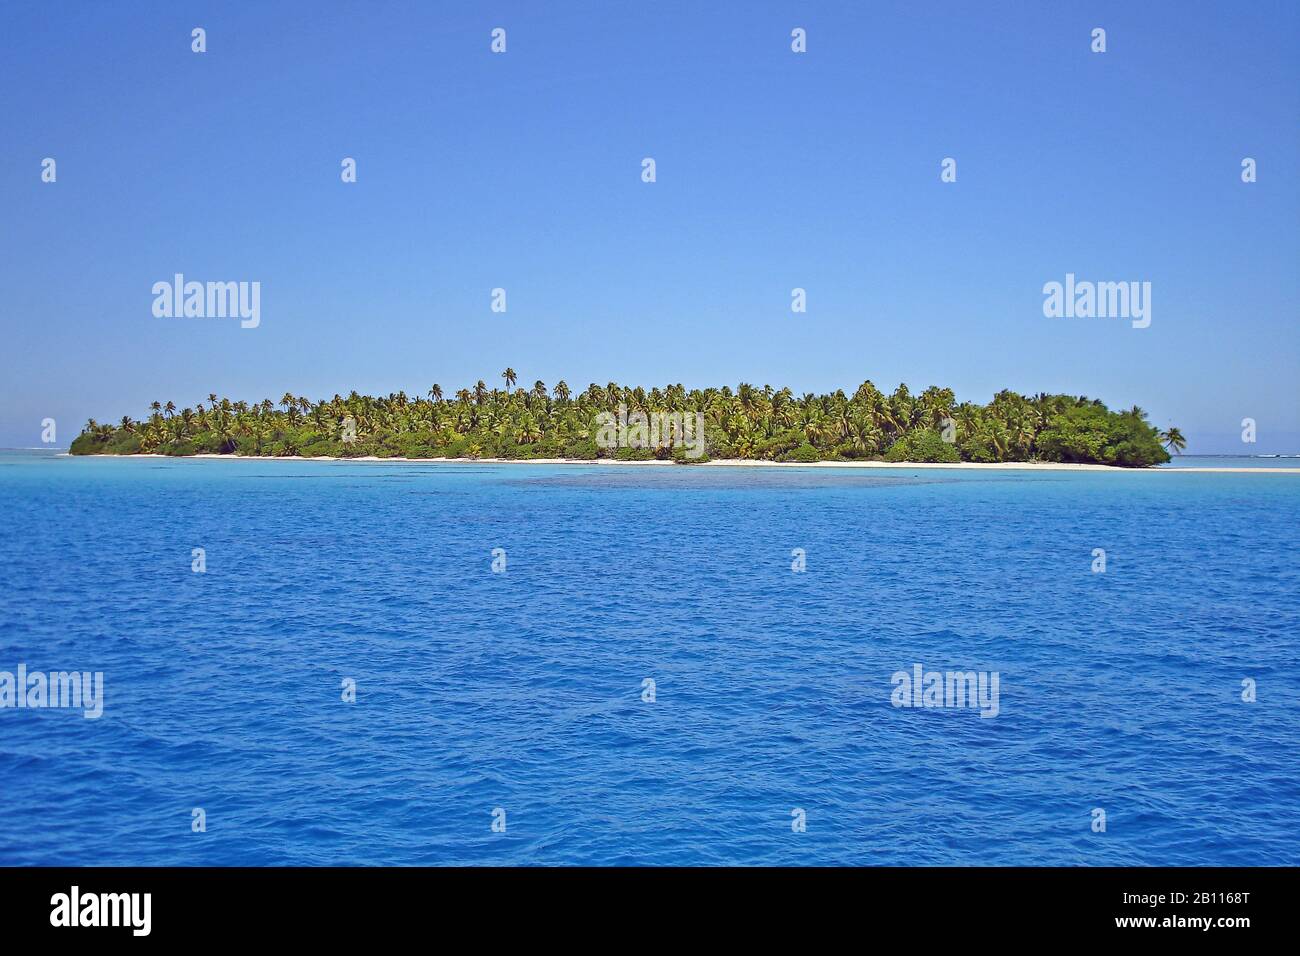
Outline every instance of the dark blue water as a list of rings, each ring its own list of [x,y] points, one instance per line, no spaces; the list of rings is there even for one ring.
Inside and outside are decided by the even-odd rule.
[[[1300,864],[1300,686],[1296,666],[1300,613],[1300,476],[827,470],[76,459],[0,454],[0,669],[103,671],[105,714],[93,721],[70,709],[0,709],[0,864]],[[918,663],[928,669],[998,671],[1001,712],[891,706],[891,675]],[[207,573],[191,572],[191,548],[206,549]],[[807,572],[791,573],[791,549],[806,549]],[[506,573],[491,572],[492,548],[506,549]],[[1257,681],[1258,701],[1242,702],[1244,678]],[[792,832],[792,809],[806,811],[807,832]],[[1106,573],[1090,570],[1097,547],[1107,549]],[[191,832],[193,809],[205,810],[207,832]],[[1106,832],[1092,832],[1093,808],[1106,810]],[[341,700],[343,679],[356,680],[356,703]],[[506,832],[492,832],[493,809],[505,810]],[[656,681],[656,700],[642,701],[644,679]]]
[[[1174,454],[1170,461],[1159,467],[1169,469],[1197,468],[1226,469],[1252,468],[1275,469],[1300,468],[1300,455],[1243,456],[1223,455],[1186,455]]]

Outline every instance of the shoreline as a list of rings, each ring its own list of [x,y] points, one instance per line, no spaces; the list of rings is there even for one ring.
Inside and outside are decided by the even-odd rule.
[[[977,471],[1065,471],[1070,472],[1135,473],[1300,474],[1300,467],[1228,467],[1196,466],[1181,468],[1153,467],[1137,468],[1089,463],[1042,462],[1007,462],[987,463],[971,462],[943,463],[864,461],[783,462],[743,459],[715,459],[691,465],[681,465],[669,460],[642,460],[542,458],[533,459],[467,458],[421,458],[364,456],[356,457],[314,456],[263,456],[205,453],[181,456],[147,453],[126,455],[98,454],[72,456],[69,452],[60,452],[59,457],[130,459],[146,458],[180,460],[246,460],[250,461],[402,463],[548,465],[623,466],[675,466],[688,470],[699,467],[784,468],[819,468],[901,470],[915,469]]]

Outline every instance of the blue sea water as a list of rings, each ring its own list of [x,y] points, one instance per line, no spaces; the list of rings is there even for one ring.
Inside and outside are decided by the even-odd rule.
[[[1300,468],[1300,455],[1264,455],[1246,456],[1224,455],[1186,455],[1174,454],[1170,461],[1159,467],[1167,469],[1200,468],[1222,469],[1257,468],[1269,469],[1292,468]]]
[[[1300,683],[1295,662],[1300,621],[1300,476],[506,465],[70,458],[0,453],[0,669],[103,671],[106,703],[98,721],[61,709],[0,709],[0,864],[1300,864]],[[988,720],[972,709],[892,707],[892,674],[923,668],[999,672],[1000,714]],[[206,574],[192,573],[192,548],[206,550]],[[794,548],[806,550],[807,571],[791,572]],[[205,810],[207,832],[191,832],[193,809]],[[1106,549],[1106,572],[1092,573],[1094,548]],[[506,572],[492,572],[493,548],[506,550]],[[1105,809],[1106,832],[1092,832],[1093,808]],[[342,701],[343,679],[356,680],[356,703]],[[1258,700],[1241,700],[1245,678],[1256,681]],[[791,830],[794,809],[806,812],[806,833]],[[492,832],[494,809],[505,810],[506,832]],[[644,679],[655,680],[655,701],[642,700]]]

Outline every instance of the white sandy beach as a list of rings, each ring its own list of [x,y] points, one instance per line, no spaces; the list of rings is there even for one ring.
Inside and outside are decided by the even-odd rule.
[[[1145,473],[1185,474],[1190,473],[1300,474],[1300,467],[1226,467],[1198,466],[1178,468],[1129,468],[1096,464],[1037,462],[977,463],[896,463],[877,461],[834,462],[826,461],[809,463],[730,459],[713,459],[699,464],[680,467],[809,468],[903,470],[928,469],[970,471],[1082,471],[1124,474]],[[419,458],[366,456],[346,458],[326,456],[256,456],[203,453],[189,456],[172,456],[153,454],[77,456],[116,458],[174,458],[228,460],[306,462],[384,462],[474,464],[524,464],[606,466],[671,466],[677,463],[662,460],[630,461],[610,459],[585,460],[560,458],[514,459],[484,458]]]

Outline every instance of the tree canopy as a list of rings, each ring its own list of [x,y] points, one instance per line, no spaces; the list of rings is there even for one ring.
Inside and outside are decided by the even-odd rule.
[[[984,405],[957,401],[951,389],[930,386],[915,396],[902,384],[887,395],[867,380],[854,391],[796,395],[789,389],[747,384],[690,390],[679,384],[649,388],[594,383],[575,395],[563,380],[550,389],[539,380],[530,388],[514,388],[517,374],[511,368],[500,374],[506,388],[491,388],[482,380],[449,396],[435,383],[422,398],[397,392],[382,398],[349,393],[315,401],[286,392],[277,403],[269,399],[253,404],[209,394],[206,401],[178,409],[172,401],[152,403],[148,417],[137,421],[126,415],[115,425],[90,421],[72,445],[73,454],[204,453],[283,456],[458,458],[661,458],[690,462],[671,435],[659,448],[597,447],[598,418],[602,413],[703,415],[707,457],[788,461],[850,460],[1015,462],[1036,460],[1146,466],[1170,460],[1161,442],[1173,434],[1182,443],[1177,428],[1163,434],[1150,425],[1140,407],[1119,413],[1088,397],[1039,393],[1033,397],[1003,390]]]

